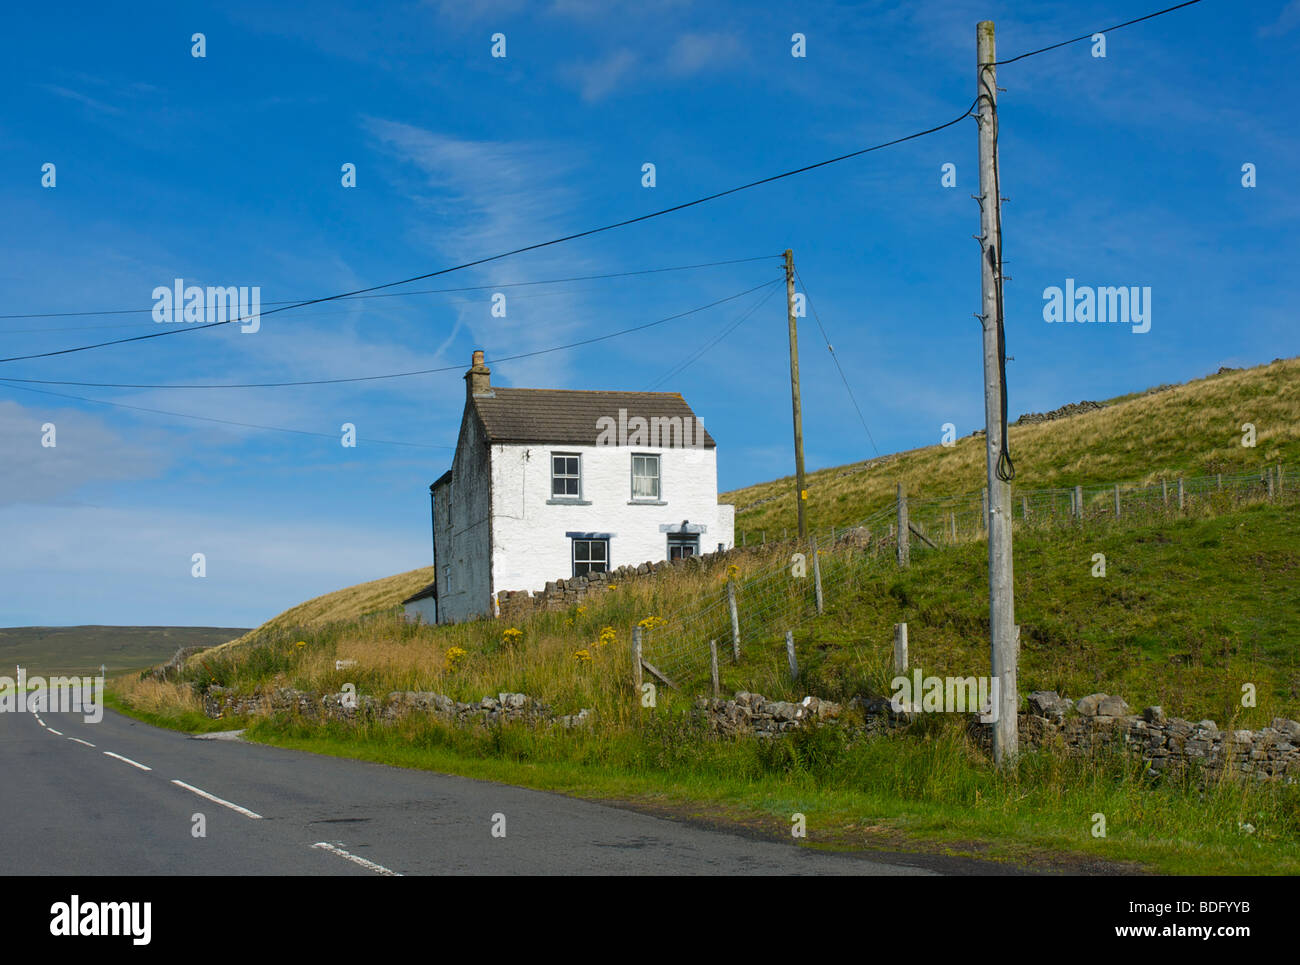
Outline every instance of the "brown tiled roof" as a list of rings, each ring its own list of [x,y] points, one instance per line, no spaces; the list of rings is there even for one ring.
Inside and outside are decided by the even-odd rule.
[[[695,414],[679,393],[557,390],[497,387],[492,386],[493,397],[475,396],[473,402],[486,430],[490,443],[548,443],[595,446],[600,430],[601,417],[610,417],[618,424],[620,409],[626,410],[626,418],[672,418],[691,419],[688,444],[694,440]],[[715,448],[715,442],[705,429],[705,447]]]

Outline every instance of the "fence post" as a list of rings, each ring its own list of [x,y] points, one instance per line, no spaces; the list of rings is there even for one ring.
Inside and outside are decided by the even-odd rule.
[[[1027,521],[1030,517],[1030,511],[1027,496],[1022,496],[1022,520]]]
[[[955,517],[955,511],[950,511],[950,526],[951,542],[955,544],[957,540],[957,529]]]
[[[906,674],[908,666],[908,634],[907,623],[895,623],[895,630],[893,656],[895,675]]]
[[[633,678],[635,693],[639,708],[643,682],[642,669],[642,627],[634,626],[632,632]]]
[[[792,682],[797,682],[799,674],[792,631],[788,630],[785,633],[786,649],[790,673]]]
[[[1074,491],[1075,513],[1076,519],[1082,520],[1083,516],[1083,489],[1082,485],[1076,485]]]
[[[1162,490],[1162,502],[1167,509],[1169,499],[1168,498],[1168,490],[1167,479],[1162,478],[1161,482]]]
[[[910,559],[910,543],[908,527],[908,511],[906,493],[904,485],[901,481],[897,488],[897,562],[899,566],[908,566]]]
[[[1274,471],[1272,467],[1267,467],[1267,480],[1268,498],[1271,502],[1274,499],[1275,493]]]
[[[823,593],[820,569],[819,553],[815,537],[810,538],[813,563],[816,609],[819,616],[824,613],[824,606]]]
[[[1118,521],[1121,515],[1121,502],[1120,487],[1118,483],[1116,483],[1114,491],[1115,517]]]
[[[1180,476],[1177,482],[1177,488],[1178,508],[1180,512],[1184,510],[1185,500],[1184,479]]]
[[[716,639],[710,639],[710,646],[711,671],[712,685],[712,690],[714,698],[719,697],[720,691],[717,646]]]
[[[1222,491],[1223,489],[1222,474],[1216,474],[1217,486],[1218,491]]]
[[[740,631],[735,584],[734,580],[728,580],[727,591],[731,625],[732,637],[733,661],[738,663],[740,659]]]
[[[987,528],[988,506],[988,490],[986,486],[982,491],[981,514],[981,529]]]

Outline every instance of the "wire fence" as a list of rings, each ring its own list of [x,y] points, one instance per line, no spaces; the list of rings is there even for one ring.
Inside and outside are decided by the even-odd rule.
[[[642,639],[642,656],[681,687],[693,684],[709,675],[711,642],[715,640],[720,658],[738,659],[749,647],[767,643],[818,615],[836,600],[844,599],[862,579],[898,565],[900,519],[907,530],[908,556],[927,553],[984,538],[987,515],[987,490],[982,493],[937,499],[906,499],[906,515],[900,515],[898,502],[886,506],[851,526],[829,527],[802,543],[798,539],[764,540],[745,566],[729,566],[724,584],[646,626]],[[1300,496],[1300,473],[1271,466],[1258,472],[1166,478],[1147,484],[1095,484],[1011,492],[1013,526],[1020,531],[1069,527],[1125,526],[1202,514],[1217,515],[1245,503]]]

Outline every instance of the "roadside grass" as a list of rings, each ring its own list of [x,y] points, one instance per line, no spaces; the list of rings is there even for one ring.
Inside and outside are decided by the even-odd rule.
[[[1016,488],[1030,489],[1125,481],[1147,485],[1182,474],[1191,476],[1252,471],[1279,461],[1294,466],[1300,458],[1300,359],[1285,359],[1267,365],[1203,378],[1152,392],[1119,397],[1105,408],[1045,423],[1009,427],[1009,442],[1017,467]],[[985,484],[985,448],[983,436],[965,436],[950,447],[934,445],[855,464],[819,470],[806,475],[808,526],[813,530],[852,525],[892,502],[899,481],[913,498],[947,497],[980,491]],[[723,493],[719,501],[736,505],[737,543],[741,532],[774,540],[784,529],[794,533],[797,524],[793,476]],[[1243,447],[1241,426],[1248,422],[1257,427],[1256,447]]]

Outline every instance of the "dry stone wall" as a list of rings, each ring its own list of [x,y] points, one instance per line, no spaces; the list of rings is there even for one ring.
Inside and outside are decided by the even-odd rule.
[[[204,712],[210,718],[254,716],[288,712],[319,720],[373,719],[393,721],[411,714],[427,714],[449,723],[460,725],[491,725],[503,722],[523,722],[533,724],[557,724],[566,728],[583,725],[590,720],[592,710],[584,708],[574,715],[556,715],[541,701],[523,693],[503,693],[471,703],[457,701],[445,695],[429,692],[391,692],[383,698],[345,693],[320,694],[288,688],[278,688],[268,692],[245,695],[215,685],[203,696]]]
[[[1134,715],[1123,698],[1098,692],[1073,701],[1052,692],[1030,693],[1027,710],[1018,716],[1021,748],[1054,750],[1071,755],[1088,755],[1101,749],[1117,748],[1140,755],[1152,773],[1158,774],[1194,764],[1201,766],[1208,777],[1217,777],[1228,767],[1234,773],[1261,779],[1300,780],[1300,722],[1275,717],[1268,726],[1254,730],[1221,731],[1212,720],[1194,722],[1166,716],[1158,705]],[[855,697],[845,705],[810,696],[797,703],[772,700],[744,691],[731,698],[698,698],[694,713],[703,717],[710,731],[720,736],[779,737],[801,727],[842,724],[861,730],[881,731],[905,728],[916,716],[896,712],[885,698]],[[972,715],[972,733],[987,748],[991,743],[991,725],[980,724]]]

